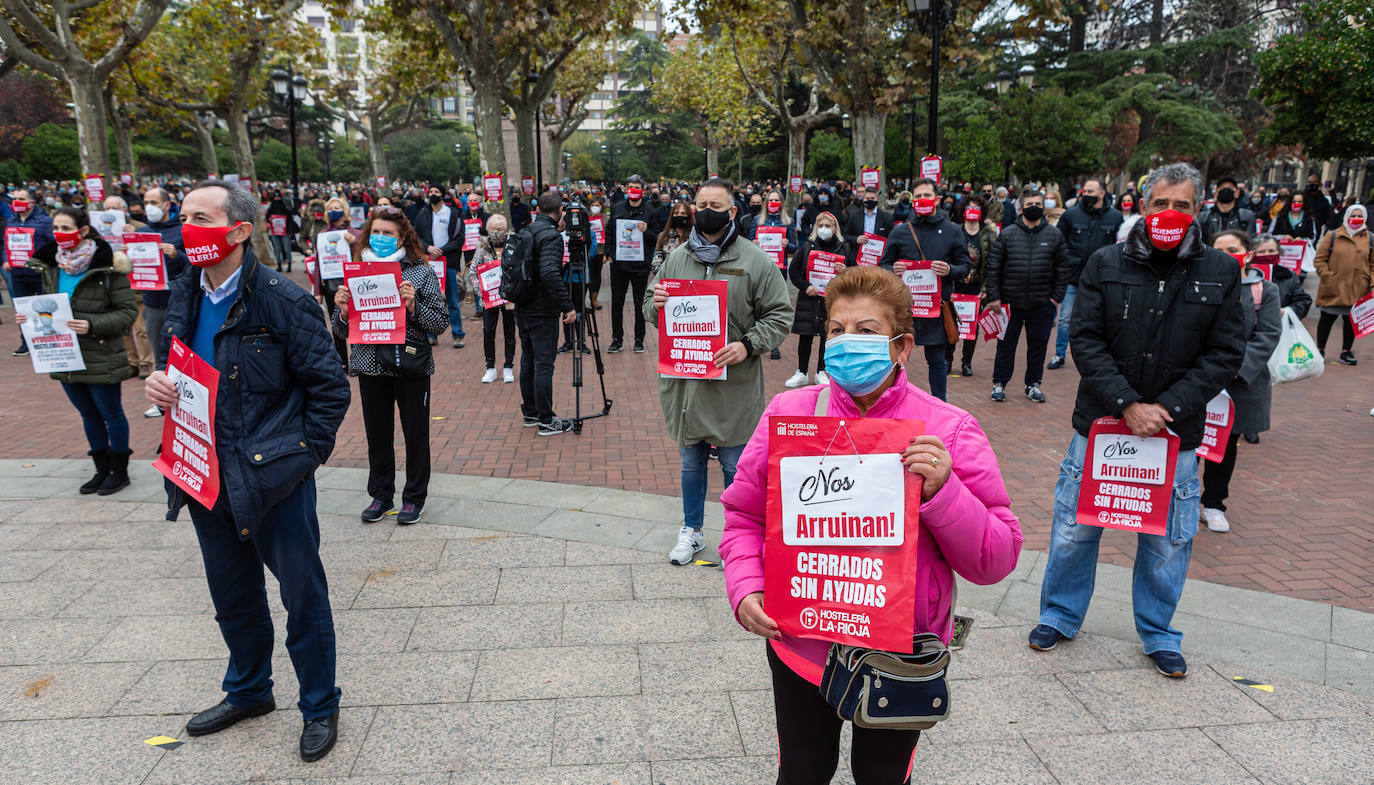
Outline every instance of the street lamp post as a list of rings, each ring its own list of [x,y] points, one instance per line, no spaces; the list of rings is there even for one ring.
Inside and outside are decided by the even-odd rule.
[[[287,108],[291,154],[291,179],[293,200],[298,200],[300,196],[297,151],[296,106],[304,101],[307,93],[307,82],[303,76],[294,72],[290,64],[284,69],[280,67],[274,68],[271,75],[272,89],[278,101]]]
[[[944,26],[953,20],[956,13],[958,0],[906,0],[906,5],[909,13],[915,16],[923,31],[931,36],[931,61],[928,130],[928,155],[938,155],[939,56],[940,38]]]
[[[458,158],[460,174],[460,178],[463,182],[467,183],[467,175],[466,160],[463,154],[463,145],[460,143],[455,143],[454,146],[455,154]]]
[[[332,136],[327,134],[318,138],[318,146],[324,156],[324,161],[326,181],[332,181],[331,157],[332,149],[334,144]]]
[[[534,112],[535,171],[536,194],[543,194],[544,188],[542,162],[542,139],[541,122],[542,106],[536,106]],[[531,70],[527,77],[527,81],[532,89],[542,76],[537,70]]]

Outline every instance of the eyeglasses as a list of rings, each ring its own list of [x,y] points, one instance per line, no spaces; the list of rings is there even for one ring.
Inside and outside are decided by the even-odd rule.
[[[393,206],[378,206],[373,208],[373,216],[399,216],[403,215],[401,210]]]

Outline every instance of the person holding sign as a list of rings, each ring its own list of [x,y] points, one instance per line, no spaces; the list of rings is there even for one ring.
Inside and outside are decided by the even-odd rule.
[[[137,299],[128,281],[129,259],[121,252],[115,252],[90,226],[87,211],[69,207],[60,209],[51,221],[55,240],[36,250],[25,269],[39,276],[38,294],[65,293],[70,299],[71,316],[66,325],[76,337],[84,370],[51,373],[80,415],[96,474],[78,490],[83,494],[111,495],[129,485],[128,465],[130,456],[128,421],[122,407],[121,383],[132,375],[123,336],[137,318]],[[28,318],[16,301],[16,321],[22,325]],[[39,358],[43,350],[37,345],[41,338],[34,338],[35,346],[29,348]]]
[[[1237,259],[1245,268],[1242,280],[1242,302],[1254,308],[1244,307],[1247,329],[1243,363],[1237,374],[1225,387],[1233,408],[1223,454],[1219,462],[1214,458],[1204,461],[1201,516],[1210,531],[1222,533],[1230,530],[1225,503],[1236,461],[1238,437],[1242,434],[1256,434],[1269,429],[1272,386],[1268,369],[1268,361],[1279,341],[1282,329],[1278,286],[1264,279],[1259,271],[1250,266],[1253,257],[1251,237],[1243,230],[1226,230],[1212,236],[1212,246]]]
[[[463,269],[465,237],[462,201],[455,204],[446,203],[442,188],[432,184],[428,189],[428,208],[418,211],[414,227],[429,256],[444,257],[446,264],[446,296],[448,304],[453,348],[458,349],[464,347],[465,333],[462,323],[461,288],[458,284],[459,271]]]
[[[1170,626],[1186,577],[1199,519],[1199,485],[1196,450],[1202,440],[1207,404],[1235,377],[1243,362],[1247,327],[1241,299],[1241,269],[1234,258],[1204,245],[1195,218],[1203,195],[1201,174],[1186,163],[1172,163],[1152,171],[1142,187],[1143,216],[1124,243],[1098,249],[1085,262],[1072,315],[1070,345],[1081,377],[1072,419],[1074,434],[1059,470],[1049,551],[1042,587],[1040,622],[1029,635],[1030,648],[1046,651],[1078,633],[1092,595],[1101,527],[1082,523],[1086,519],[1109,521],[1123,509],[1159,521],[1164,534],[1138,534],[1133,600],[1135,624],[1145,652],[1166,676],[1183,677],[1188,669],[1180,651],[1182,633]],[[1147,443],[1152,464],[1135,469],[1156,484],[1171,472],[1172,486],[1167,509],[1140,509],[1144,485],[1112,481],[1110,461],[1141,460]],[[1089,453],[1089,436],[1115,422],[1136,439],[1114,446],[1110,436],[1098,436],[1097,452]],[[1121,491],[1080,503],[1080,484],[1091,479]],[[1170,465],[1161,445],[1172,439],[1178,455]]]
[[[214,423],[210,423],[221,488],[212,508],[191,499],[180,486],[168,479],[169,520],[175,520],[183,507],[188,507],[199,543],[216,618],[231,655],[223,682],[226,698],[187,722],[188,735],[206,735],[274,710],[271,675],[274,636],[263,571],[264,565],[276,575],[287,614],[286,645],[300,686],[299,705],[304,721],[298,749],[303,760],[314,761],[326,755],[337,739],[340,692],[335,683],[335,635],[325,573],[319,554],[320,530],[316,510],[315,469],[329,457],[350,400],[349,382],[334,350],[319,307],[310,294],[255,259],[249,240],[260,217],[260,204],[246,189],[209,179],[186,193],[181,210],[186,255],[194,268],[173,282],[164,334],[164,354],[169,355],[173,336],[219,372]],[[160,369],[145,382],[149,402],[168,409],[180,401],[178,386]]]
[[[741,241],[736,222],[738,209],[732,198],[733,185],[726,179],[712,177],[697,190],[693,228],[686,242],[669,254],[656,275],[651,296],[642,302],[642,315],[657,327],[670,294],[662,279],[724,281],[727,285],[725,318],[727,343],[711,359],[714,365],[727,371],[724,378],[708,380],[659,377],[659,397],[669,433],[680,448],[684,523],[668,556],[671,564],[688,564],[705,546],[702,530],[708,485],[707,465],[710,446],[716,446],[726,488],[733,480],[736,462],[765,404],[765,384],[760,356],[782,343],[792,320],[792,309],[784,283],[771,259],[753,243]]]
[[[38,273],[28,268],[27,264],[36,250],[54,242],[52,219],[44,209],[37,204],[28,190],[22,188],[12,191],[10,208],[13,216],[4,223],[4,264],[7,271],[6,281],[12,298],[36,295],[40,293],[41,280]],[[28,348],[22,335],[20,345],[12,354],[17,357],[28,355]]]
[[[1254,238],[1254,249],[1251,265],[1270,274],[1268,278],[1278,286],[1280,308],[1291,308],[1299,320],[1305,319],[1313,304],[1312,297],[1303,289],[1302,284],[1297,275],[1279,263],[1280,255],[1280,243],[1278,238],[1271,234],[1261,234]]]
[[[655,247],[658,236],[663,228],[656,208],[646,202],[643,181],[639,175],[633,175],[628,180],[625,200],[613,202],[606,224],[608,235],[607,245],[611,258],[611,341],[606,353],[613,354],[623,350],[624,334],[624,310],[627,291],[633,291],[634,331],[633,352],[643,353],[646,328],[642,307],[651,274],[651,259],[648,249]]]
[[[354,247],[354,260],[366,263],[400,263],[402,280],[398,288],[405,307],[404,342],[399,345],[354,343],[349,359],[349,372],[356,376],[368,447],[369,476],[366,489],[373,500],[361,514],[364,523],[374,523],[393,510],[395,486],[394,414],[398,409],[406,452],[406,480],[397,524],[408,525],[420,522],[432,468],[429,445],[431,377],[435,367],[428,336],[441,332],[448,324],[445,300],[436,277],[427,262],[423,246],[400,208],[376,206],[361,231],[368,243]],[[336,336],[349,337],[350,292],[346,285],[336,294],[336,309],[330,323]]]
[[[818,216],[810,238],[802,244],[793,257],[788,271],[789,279],[798,291],[791,333],[798,335],[798,370],[783,383],[788,389],[805,386],[809,383],[808,369],[813,341],[817,346],[817,370],[814,383],[824,385],[830,382],[825,370],[825,326],[826,318],[825,293],[829,282],[844,268],[855,264],[854,257],[839,230],[835,215],[823,213]],[[823,340],[815,341],[818,336]]]
[[[978,340],[977,314],[982,312],[983,287],[988,258],[997,233],[984,222],[984,200],[978,196],[970,196],[961,207],[963,240],[970,258],[970,272],[965,276],[952,282],[953,299],[958,299],[956,295],[965,295],[978,300],[973,305],[975,316],[972,337],[963,339],[960,370],[958,375],[969,377],[973,376],[971,364]],[[955,342],[951,342],[946,350],[946,360],[951,375],[955,375],[953,369]]]
[[[315,250],[320,277],[319,294],[332,321],[336,309],[335,298],[344,281],[343,262],[352,258],[352,250],[361,236],[360,231],[352,227],[347,202],[341,198],[333,197],[326,202],[325,221],[317,225],[318,229],[312,240],[312,246]],[[348,365],[348,346],[346,338],[334,337],[335,348],[342,364]]]
[[[863,188],[862,201],[858,207],[847,212],[843,233],[847,240],[848,254],[852,257],[857,257],[860,239],[865,235],[873,235],[885,238],[889,237],[895,225],[893,213],[880,209],[877,188],[870,185]]]
[[[153,187],[144,192],[143,199],[148,231],[158,233],[162,239],[158,245],[169,283],[183,274],[189,265],[183,250],[180,221],[172,215],[172,205],[164,189]],[[154,367],[160,367],[166,364],[166,356],[161,354],[163,326],[170,294],[167,289],[142,291],[143,317],[154,356]],[[143,414],[149,417],[155,417],[161,414],[154,406]]]
[[[909,648],[913,634],[931,632],[948,644],[953,632],[952,603],[956,573],[975,584],[996,584],[1017,564],[1023,540],[991,444],[973,416],[922,391],[907,380],[904,368],[915,346],[910,293],[898,278],[871,266],[845,268],[828,286],[826,296],[831,385],[784,392],[769,402],[741,456],[734,484],[724,492],[725,530],[720,546],[728,598],[740,626],[767,641],[766,655],[771,670],[779,747],[779,783],[828,783],[836,770],[842,722],[818,690],[831,642],[846,636],[863,636],[865,628],[894,630]],[[795,522],[772,511],[817,494],[814,474],[808,472],[797,480],[769,483],[773,437],[807,433],[820,415],[853,424],[875,423],[896,438],[897,450],[877,455],[860,430],[860,440],[832,450],[823,442],[814,446],[814,456],[848,457],[826,476],[828,488],[851,488],[858,492],[822,507],[810,534],[801,535],[810,518]],[[857,785],[907,782],[919,732],[855,727],[851,766]],[[894,514],[894,507],[872,508],[879,497],[904,506],[900,536],[855,528],[847,537],[844,520],[868,521]],[[775,595],[764,585],[780,583],[794,590]],[[848,593],[852,610],[833,613]],[[841,631],[837,615],[854,622]],[[817,599],[832,609],[817,613]],[[791,540],[796,547],[774,550]]]
[[[1320,312],[1316,338],[1319,350],[1325,357],[1325,347],[1335,321],[1342,320],[1342,350],[1337,361],[1345,365],[1357,365],[1353,351],[1355,335],[1353,322],[1349,319],[1350,307],[1370,292],[1374,281],[1374,243],[1366,226],[1367,212],[1363,205],[1355,204],[1346,211],[1343,224],[1333,231],[1327,232],[1317,247],[1315,265],[1320,281],[1315,302]]]
[[[906,270],[905,260],[927,261],[940,284],[941,314],[915,319],[915,344],[924,347],[930,391],[936,398],[945,399],[947,384],[946,346],[951,342],[943,317],[943,309],[952,307],[947,303],[953,288],[943,282],[960,280],[970,274],[971,264],[960,228],[937,209],[936,184],[931,180],[923,178],[916,181],[913,188],[913,214],[911,220],[893,228],[879,265],[901,276]]]
[[[485,370],[480,383],[493,383],[499,377],[496,368],[496,333],[499,321],[504,340],[504,364],[500,375],[504,383],[515,383],[513,368],[517,338],[514,310],[514,305],[501,300],[499,293],[501,273],[501,257],[508,235],[507,219],[503,214],[495,213],[487,221],[487,236],[480,242],[467,273],[469,287],[474,293],[476,313],[482,320]],[[483,300],[495,301],[489,308]]]
[[[276,259],[276,270],[281,273],[284,264],[286,273],[292,270],[292,237],[299,231],[298,218],[284,201],[282,192],[278,189],[274,189],[271,194],[271,200],[266,211],[266,218],[268,222],[268,234]]]

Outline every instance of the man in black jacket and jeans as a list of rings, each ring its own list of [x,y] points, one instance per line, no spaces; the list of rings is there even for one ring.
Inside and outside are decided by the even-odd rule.
[[[555,417],[553,406],[553,380],[558,344],[559,322],[570,324],[577,318],[570,294],[562,278],[564,242],[559,230],[563,204],[558,193],[547,191],[538,198],[538,212],[527,229],[532,238],[532,258],[525,263],[535,265],[535,294],[528,303],[516,307],[515,316],[520,335],[521,351],[519,386],[521,391],[523,423],[525,427],[538,427],[539,436],[558,435],[572,429],[572,421]]]
[[[611,303],[612,341],[607,349],[608,353],[618,353],[623,349],[624,329],[624,309],[627,291],[632,286],[634,319],[634,352],[644,353],[645,320],[639,306],[644,300],[650,276],[653,250],[662,227],[657,209],[646,203],[642,179],[638,174],[628,180],[625,200],[616,202],[612,205],[606,228],[606,237],[611,259]],[[631,253],[628,248],[622,249],[619,241],[625,232],[640,232],[641,242],[638,253]]]
[[[1101,180],[1091,177],[1084,182],[1082,192],[1074,206],[1065,211],[1058,222],[1058,229],[1065,236],[1070,269],[1067,286],[1060,306],[1054,353],[1047,367],[1052,370],[1063,367],[1068,354],[1069,328],[1079,278],[1086,259],[1100,248],[1115,244],[1117,233],[1124,219],[1121,212],[1105,203],[1106,195]]]
[[[1042,586],[1039,624],[1029,635],[1029,647],[1043,651],[1054,648],[1060,638],[1077,635],[1092,596],[1101,528],[1076,522],[1081,478],[1095,473],[1087,439],[1095,419],[1120,417],[1136,437],[1153,437],[1170,428],[1179,441],[1164,535],[1138,534],[1133,585],[1134,622],[1144,650],[1163,675],[1185,677],[1188,668],[1180,650],[1182,633],[1170,625],[1187,576],[1193,539],[1199,527],[1200,490],[1195,449],[1202,440],[1207,404],[1236,374],[1243,361],[1247,329],[1240,281],[1241,269],[1233,258],[1206,245],[1194,220],[1202,194],[1201,174],[1188,164],[1173,163],[1152,171],[1142,190],[1143,216],[1122,244],[1099,249],[1085,264],[1072,317],[1071,346],[1081,377],[1072,418],[1074,432],[1057,479],[1050,545]]]
[[[1025,397],[1041,404],[1047,400],[1040,387],[1043,376],[1045,354],[1059,303],[1063,301],[1069,273],[1069,265],[1064,235],[1044,221],[1043,193],[1026,189],[1021,197],[1021,214],[1015,223],[1004,229],[992,246],[985,273],[985,288],[988,308],[997,308],[1004,304],[1011,307],[1006,333],[998,344],[994,366],[991,399],[1000,402],[1005,400],[1005,387],[1014,372],[1015,355],[1022,327],[1026,332]]]

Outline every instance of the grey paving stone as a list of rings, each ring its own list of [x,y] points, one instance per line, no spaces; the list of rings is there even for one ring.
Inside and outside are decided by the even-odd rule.
[[[278,710],[263,716],[242,721],[231,727],[208,736],[194,737],[172,733],[168,734],[187,743],[165,756],[144,781],[144,785],[171,785],[218,780],[254,781],[304,776],[315,778],[348,775],[377,710],[371,707],[345,708],[340,710],[338,743],[324,759],[308,764],[299,758],[299,738],[302,725],[301,714],[292,707],[279,705]]]
[[[1153,670],[1155,666],[1152,659],[1144,655],[1142,645],[1138,639],[1123,640],[1085,632],[1081,632],[1075,641],[1091,641],[1112,654],[1121,664],[1123,668],[1140,668]],[[1028,633],[1032,626],[1028,624],[1022,628]],[[1061,642],[1061,646],[1067,644]]]
[[[322,544],[333,544],[366,542],[375,543],[388,541],[391,537],[392,531],[396,528],[393,517],[389,516],[380,523],[364,524],[356,513],[352,515],[336,514],[319,514]]]
[[[683,690],[683,673],[701,674],[716,689],[747,690],[768,687],[771,683],[771,675],[767,664],[764,641],[756,640],[690,642],[686,643],[648,644],[639,646],[639,657],[643,665],[645,694],[677,692]]]
[[[108,580],[94,583],[88,591],[61,610],[58,617],[106,617],[201,614],[212,610],[210,595],[204,580],[193,578],[163,578],[139,580]]]
[[[213,659],[159,661],[148,664],[140,678],[128,688],[107,713],[115,716],[126,715],[195,714],[216,704],[224,697],[221,687],[228,660],[228,654],[226,649]],[[281,706],[283,698],[293,694],[282,689],[280,682],[285,674],[274,664],[274,693]]]
[[[570,510],[557,510],[528,531],[533,534],[570,540],[622,547],[632,547],[654,526],[651,522],[632,518]]]
[[[80,550],[159,550],[182,547],[196,541],[188,521],[180,525],[164,522],[132,521],[120,519],[115,521],[70,522],[57,523],[46,530],[41,537],[28,541],[32,544],[41,543],[44,548],[61,551]]]
[[[549,566],[560,566],[564,564],[565,543],[561,540],[508,533],[491,533],[474,538],[448,540],[438,570],[465,569],[474,567],[499,568]]]
[[[1238,588],[1202,581],[1186,581],[1178,607],[1180,611],[1191,615],[1221,620],[1231,623],[1319,640],[1330,640],[1332,625],[1332,610],[1330,605],[1269,593]]]
[[[426,706],[381,707],[353,768],[354,775],[435,771],[468,771],[494,769],[526,769],[549,765],[555,706],[550,701],[522,701],[503,703],[473,703]]]
[[[451,703],[466,701],[478,660],[478,652],[435,652],[342,655],[338,658],[337,681],[343,693],[343,706],[360,706]],[[289,661],[283,661],[282,674],[290,673]],[[297,688],[293,679],[291,686],[292,696]]]
[[[1197,728],[1166,730],[1059,737],[1051,735],[1026,740],[1059,781],[1092,785],[1157,785],[1164,782],[1173,785],[1258,785],[1258,781]]]
[[[703,604],[698,600],[639,600],[612,602],[568,602],[563,619],[561,640],[565,645],[675,642],[712,638]]]
[[[496,597],[498,603],[564,602],[574,600],[611,600],[630,599],[632,595],[629,565],[605,565],[581,567],[507,568],[501,571],[500,584]]]
[[[46,533],[58,525],[54,522],[38,523],[26,523],[0,522],[0,551],[7,551],[44,549],[48,547]],[[26,544],[33,541],[32,547]]]
[[[455,499],[437,498],[428,503],[425,512],[425,519],[432,523],[457,526],[488,531],[529,532],[555,512],[556,508],[550,505],[547,500],[533,498],[527,503],[495,502],[477,498],[461,498]]]
[[[0,619],[50,618],[69,605],[88,590],[95,583],[88,581],[29,581],[31,582],[0,583]]]
[[[1023,628],[1028,632],[1034,625],[1026,620],[1008,616],[1001,616],[991,611],[982,609],[975,606],[963,604],[963,597],[962,592],[959,598],[960,603],[955,609],[954,613],[974,619],[974,630],[990,629],[1004,627],[1012,627]],[[993,607],[1001,601],[999,596],[998,603],[994,603]]]
[[[735,690],[730,692],[730,699],[746,756],[760,756],[773,755],[776,760],[778,747],[777,724],[771,683],[765,683],[762,689]]]
[[[541,504],[562,509],[582,509],[603,493],[603,488],[516,479],[483,496],[486,500],[517,504],[527,504],[534,500],[539,500]]]
[[[923,734],[937,744],[1003,740],[1047,734],[1076,734],[1102,732],[1103,726],[1063,686],[1051,677],[1030,678],[1020,675],[957,681],[951,683],[951,717]]]
[[[81,483],[76,478],[19,476],[11,474],[0,475],[0,488],[7,488],[6,493],[12,493],[21,488],[26,499],[46,499],[57,496],[76,496],[76,490]],[[17,489],[12,491],[8,489]]]
[[[377,571],[372,573],[353,602],[353,608],[433,607],[492,603],[495,597],[501,570],[495,569],[467,568],[451,570],[416,572]]]
[[[1155,672],[1143,669],[1102,671],[1093,673],[1060,673],[1057,677],[1110,731],[1130,731],[1249,722],[1265,722],[1274,716],[1246,696],[1241,694],[1209,668],[1194,666],[1186,679],[1169,679]]]
[[[650,761],[702,756],[739,755],[743,752],[727,692],[666,695],[563,699],[558,702],[557,717],[553,731],[553,761],[555,765],[628,761]]]
[[[53,552],[59,558],[47,568],[45,579],[60,580],[126,580],[174,577],[186,577],[174,573],[193,553],[199,558],[197,546],[190,546],[157,550],[84,550]]]
[[[407,647],[408,651],[500,649],[559,645],[564,612],[562,604],[541,604],[543,605],[468,606],[421,609]]]
[[[1341,645],[1366,651],[1374,651],[1374,614],[1364,613],[1347,608],[1334,607],[1332,611],[1332,627],[1330,640]]]
[[[678,760],[660,760],[652,763],[652,782],[656,785],[717,785],[724,782],[733,785],[775,785],[778,775],[776,752],[773,756],[692,759]]]
[[[121,521],[125,519],[131,510],[129,503],[114,500],[64,499],[53,499],[41,505],[33,505],[10,519],[16,522],[56,522],[60,524],[71,523],[76,524]]]
[[[335,611],[333,615],[336,637],[336,647],[339,654],[371,654],[403,651],[414,628],[419,610],[414,608],[402,609],[372,609]],[[274,619],[277,631],[277,640],[285,641],[285,614],[275,614]]]
[[[431,478],[428,488],[430,498],[485,499],[499,492],[512,482],[508,478],[445,474],[435,474]]]
[[[211,614],[196,615],[134,616],[119,618],[110,633],[86,653],[85,659],[94,662],[156,661],[162,659],[210,659],[228,655],[219,627]]]
[[[454,539],[461,540],[471,539],[492,535],[492,530],[459,525],[435,520],[429,516],[427,504],[425,519],[418,523],[404,526],[398,525],[389,527],[390,531],[388,539],[392,542],[415,540]]]
[[[114,783],[140,783],[168,752],[143,743],[144,739],[161,734],[178,738],[187,716],[140,716],[131,717],[66,719],[0,723],[0,749],[5,750],[3,777],[6,782],[27,785],[110,785]],[[8,754],[20,750],[23,754]]]
[[[703,612],[707,620],[707,637],[717,640],[744,640],[757,641],[762,640],[739,625],[727,598],[723,597],[707,597],[699,600]]]
[[[978,585],[956,577],[958,589],[957,602],[960,606],[979,610],[989,613],[994,613],[1001,603],[1013,581],[1009,578],[992,585]]]
[[[264,780],[251,783],[251,785],[450,785],[450,774],[446,772],[434,772],[430,773],[399,775],[383,775],[352,777],[301,778]]]
[[[19,498],[10,498],[15,490],[15,486],[0,486],[0,493],[6,493],[6,498],[0,498],[0,522],[6,522],[37,502],[31,499]],[[0,475],[5,473],[1,470]]]
[[[1282,720],[1323,718],[1374,714],[1374,696],[1321,685],[1282,675],[1267,673],[1251,667],[1218,663],[1212,663],[1209,667],[1224,680],[1228,681],[1234,689],[1262,706],[1272,714]],[[1235,682],[1237,677],[1273,686],[1273,693]]]
[[[632,572],[635,599],[654,599],[704,597],[725,598],[724,572],[719,568],[693,565],[673,565],[665,562],[633,565]]]
[[[650,763],[627,763],[601,766],[566,766],[521,770],[454,772],[450,785],[558,785],[650,785]]]
[[[24,582],[33,580],[67,555],[61,552],[44,550],[33,550],[31,551],[0,551],[0,582]],[[67,575],[54,578],[54,580],[76,580],[76,576]]]
[[[352,542],[332,544],[325,543],[320,546],[320,557],[328,573],[340,570],[379,570],[400,571],[433,570],[437,565],[444,547],[444,541],[428,541],[398,542]]]
[[[66,663],[58,665],[22,666],[0,668],[0,721],[86,717],[101,717],[148,668],[146,663],[89,664]]]
[[[571,541],[567,543],[566,562],[567,566],[581,566],[615,564],[647,564],[665,562],[666,555],[630,548]]]
[[[615,489],[606,489],[594,499],[581,507],[584,512],[626,517],[658,524],[667,523],[679,526],[683,523],[683,504],[680,497],[665,496]]]
[[[665,562],[667,555],[676,543],[681,525],[658,524],[650,528],[640,537],[631,544],[634,548],[660,554]],[[721,561],[718,550],[723,524],[714,524],[708,519],[703,528],[704,538],[704,549],[696,555],[696,559],[717,562]]]
[[[640,660],[633,646],[577,646],[483,651],[469,699],[473,701],[491,701],[640,694]]]
[[[937,781],[943,785],[1058,785],[1060,781],[1051,776],[1041,761],[1027,745],[1025,740],[954,744],[927,744],[924,734],[916,752],[914,771],[926,773],[927,781]]]
[[[114,620],[104,619],[41,620],[18,619],[5,621],[0,628],[0,665],[41,665],[77,661],[108,634],[115,625]]]
[[[92,466],[89,460],[63,459],[50,459],[0,459],[0,475],[32,478],[37,477],[67,477],[87,479],[90,475]],[[5,488],[6,496],[15,495],[23,496],[24,487],[22,483]]]
[[[1374,653],[1329,642],[1326,646],[1326,684],[1335,687],[1369,695],[1374,694]]]
[[[1084,639],[1063,642],[1051,652],[1040,652],[1029,648],[1027,641],[1028,630],[1023,627],[999,627],[979,630],[975,622],[964,650],[955,653],[950,675],[960,679],[984,676],[1018,674],[1041,674],[1112,669],[1119,667],[1118,660],[1094,640]]]
[[[1364,716],[1214,727],[1204,728],[1205,733],[1216,742],[1233,758],[1267,785],[1329,785],[1333,783],[1368,782],[1368,772],[1374,771],[1374,746],[1368,742],[1374,735],[1374,717]]]

